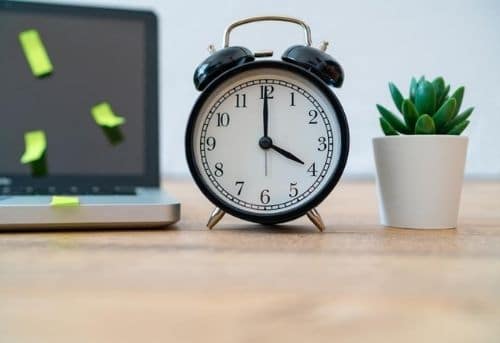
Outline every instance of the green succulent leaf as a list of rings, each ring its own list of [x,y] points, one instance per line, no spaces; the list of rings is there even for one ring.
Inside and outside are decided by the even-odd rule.
[[[408,99],[407,99],[403,101],[402,108],[403,115],[406,123],[406,125],[410,132],[414,132],[415,128],[415,124],[419,116],[418,112],[414,104]]]
[[[442,104],[448,99],[447,97],[450,90],[450,85],[447,85],[444,90],[440,97],[437,101],[438,107]]]
[[[421,76],[417,81],[414,76],[413,78],[412,76],[410,87],[410,98],[412,102],[415,102],[416,91],[420,82],[426,81],[424,76]]]
[[[472,113],[475,107],[471,107],[466,110],[448,122],[443,129],[443,132],[446,133],[448,132],[460,123],[468,119],[469,117]]]
[[[400,132],[405,134],[409,133],[409,131],[405,124],[395,115],[384,107],[380,105],[376,104],[377,108],[382,117],[396,130]]]
[[[398,132],[391,126],[389,122],[382,117],[379,118],[379,119],[382,130],[386,136],[398,135]]]
[[[456,101],[454,98],[450,98],[439,108],[433,116],[433,119],[436,125],[437,131],[438,133],[442,133],[446,131],[443,130],[446,124],[450,121],[455,109],[456,105]]]
[[[415,100],[415,96],[416,90],[418,83],[415,77],[413,77],[411,78],[410,87],[410,99],[413,103]]]
[[[458,124],[454,127],[447,133],[450,135],[459,135],[466,129],[470,122],[471,121],[466,120]]]
[[[417,109],[420,114],[432,114],[435,112],[436,102],[436,93],[434,87],[432,83],[424,80],[425,81],[419,82],[416,92],[415,97],[415,104]]]
[[[440,107],[442,103],[440,101],[442,98],[442,94],[444,93],[445,87],[445,82],[443,78],[442,77],[438,77],[432,81],[432,83],[435,89],[437,102],[437,106],[435,107]]]
[[[418,119],[415,126],[415,134],[435,134],[436,132],[436,127],[434,121],[431,116],[427,114],[422,114]]]
[[[401,93],[397,87],[394,83],[390,82],[389,84],[389,88],[393,101],[397,108],[400,112],[402,111],[401,107],[404,99]]]
[[[455,118],[455,117],[458,113],[462,104],[465,88],[463,86],[461,87],[460,87],[452,94],[450,98],[454,98],[456,101],[456,107],[454,112],[452,116],[452,119]]]

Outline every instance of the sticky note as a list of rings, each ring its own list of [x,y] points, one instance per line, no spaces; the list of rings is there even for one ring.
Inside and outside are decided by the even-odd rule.
[[[19,35],[19,40],[21,44],[25,56],[33,74],[37,77],[42,77],[51,74],[53,70],[53,66],[40,36],[37,30],[31,29],[21,32]]]
[[[26,132],[24,137],[25,141],[25,151],[20,160],[24,164],[31,163],[40,160],[43,156],[46,151],[47,147],[46,138],[44,131],[39,130],[35,131]]]
[[[54,207],[73,206],[79,206],[80,202],[79,203],[79,198],[74,196],[53,196],[50,205]]]
[[[103,102],[92,107],[91,113],[95,121],[99,126],[103,127],[114,128],[121,125],[125,123],[125,118],[116,115],[113,111],[109,103]]]

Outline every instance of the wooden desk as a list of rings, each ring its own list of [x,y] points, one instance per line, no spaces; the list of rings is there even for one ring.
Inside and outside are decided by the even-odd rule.
[[[500,342],[500,184],[486,183],[466,184],[463,195],[460,227],[456,230],[418,231],[381,228],[378,224],[374,186],[370,183],[343,183],[320,208],[328,230],[322,235],[304,219],[277,227],[266,227],[242,222],[228,216],[210,233],[204,226],[211,207],[190,182],[173,182],[167,186],[183,202],[183,220],[166,230],[146,231],[116,231],[0,234],[0,342],[7,342],[232,342]]]

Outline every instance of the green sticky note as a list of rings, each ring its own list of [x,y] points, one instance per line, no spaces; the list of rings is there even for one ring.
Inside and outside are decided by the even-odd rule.
[[[125,123],[125,118],[116,115],[113,111],[109,103],[103,102],[92,107],[91,113],[95,121],[98,125],[103,127],[114,128],[121,125]]]
[[[71,206],[79,206],[80,202],[79,203],[79,198],[74,196],[53,196],[50,205],[54,207]]]
[[[26,132],[24,137],[25,141],[25,151],[20,160],[24,164],[31,163],[40,160],[43,156],[47,148],[46,137],[44,131],[39,130],[35,131]]]
[[[45,48],[45,47],[37,30],[31,29],[21,32],[19,35],[19,40],[21,44],[25,56],[31,69],[33,74],[37,77],[42,77],[51,74],[53,70],[53,66]]]

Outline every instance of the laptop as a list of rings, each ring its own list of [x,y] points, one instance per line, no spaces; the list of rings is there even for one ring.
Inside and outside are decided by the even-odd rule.
[[[152,12],[22,2],[0,1],[0,229],[61,228],[92,228],[101,227],[138,228],[163,226],[179,221],[180,203],[160,188],[159,164],[157,19]]]

